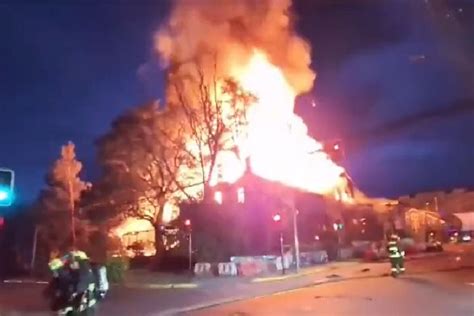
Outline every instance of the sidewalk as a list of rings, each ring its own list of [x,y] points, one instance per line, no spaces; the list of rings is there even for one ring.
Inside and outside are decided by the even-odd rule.
[[[387,260],[370,263],[364,262],[360,260],[352,260],[348,261],[339,261],[308,267],[301,268],[298,274],[294,269],[289,269],[283,276],[280,272],[252,277],[195,277],[189,274],[179,274],[152,272],[145,270],[133,270],[128,272],[125,282],[121,285],[131,288],[152,289],[172,289],[176,288],[187,289],[195,288],[217,284],[221,285],[228,282],[233,283],[258,283],[273,282],[299,278],[320,273],[327,273],[358,266],[371,267],[381,264],[386,264]],[[406,258],[407,261],[446,255],[443,253],[421,253],[423,254],[412,255]]]

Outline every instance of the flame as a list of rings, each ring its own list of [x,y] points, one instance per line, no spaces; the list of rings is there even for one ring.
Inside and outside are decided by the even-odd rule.
[[[315,193],[322,194],[330,193],[341,184],[340,176],[344,169],[331,161],[327,154],[322,151],[322,145],[308,135],[308,130],[302,119],[294,114],[294,103],[297,94],[289,83],[280,69],[269,61],[266,55],[259,50],[255,50],[246,66],[240,67],[231,70],[231,76],[239,82],[243,89],[255,95],[258,100],[248,108],[246,130],[236,145],[239,149],[241,157],[237,157],[235,153],[228,151],[218,156],[216,172],[212,176],[212,185],[221,182],[233,183],[240,178],[245,170],[242,166],[246,158],[250,158],[251,169],[254,174],[265,179],[282,183],[288,186]]]
[[[230,74],[241,86],[245,90],[251,93],[256,97],[256,101],[249,106],[246,114],[247,120],[245,126],[239,126],[239,131],[232,131],[240,137],[228,137],[221,151],[217,155],[215,168],[210,177],[210,185],[214,186],[220,183],[235,183],[242,177],[247,167],[245,161],[250,160],[251,170],[255,175],[268,180],[278,182],[290,187],[318,194],[333,194],[336,200],[346,203],[351,203],[351,198],[344,190],[345,183],[341,175],[345,170],[333,162],[323,150],[322,144],[309,136],[307,127],[301,118],[294,113],[294,104],[297,93],[288,82],[282,70],[270,62],[267,56],[261,51],[255,50],[244,67],[236,66],[230,69]],[[129,232],[148,229],[150,224],[140,221],[132,223],[128,222],[123,224],[115,231],[119,236]],[[177,205],[170,201],[165,206],[163,212],[163,221],[168,222],[177,216],[179,211]],[[200,177],[199,171],[183,166],[181,172],[182,176],[195,180]],[[186,193],[196,196],[203,191],[203,185],[194,187]],[[223,200],[222,192],[216,190],[214,198],[217,203],[221,204]],[[153,213],[152,206],[143,200],[140,206]],[[245,198],[241,187],[238,192],[238,200],[241,204]],[[190,150],[198,146],[190,139],[188,146]],[[239,155],[229,149],[238,147]],[[208,165],[206,171],[210,169]]]

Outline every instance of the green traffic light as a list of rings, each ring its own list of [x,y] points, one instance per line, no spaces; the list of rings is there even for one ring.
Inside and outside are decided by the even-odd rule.
[[[8,189],[0,188],[0,206],[10,206],[13,202],[13,196],[12,192]]]
[[[0,168],[0,207],[7,207],[11,206],[14,200],[14,180],[15,174],[13,170],[2,168]]]
[[[0,201],[4,201],[8,199],[9,195],[8,192],[4,191],[0,191]]]

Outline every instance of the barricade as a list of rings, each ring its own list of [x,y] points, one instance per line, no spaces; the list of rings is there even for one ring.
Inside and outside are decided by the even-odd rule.
[[[243,276],[253,276],[266,273],[268,272],[272,272],[276,271],[276,256],[272,255],[272,256],[236,257],[231,257],[231,262],[235,263],[237,267],[238,271],[238,275]]]
[[[262,272],[257,263],[255,262],[245,262],[247,263],[242,263],[238,265],[238,275],[243,276],[253,276],[257,275]]]
[[[339,254],[338,256],[340,260],[344,260],[353,258],[354,250],[353,248],[342,248],[339,250]]]
[[[237,274],[237,267],[235,263],[231,262],[226,262],[224,263],[218,263],[218,275],[221,276],[236,276]]]
[[[283,258],[283,265],[281,256],[277,257],[276,260],[276,268],[279,272],[280,271],[284,268],[283,267],[288,270],[293,262],[293,255],[290,253],[286,253]]]
[[[211,266],[211,264],[209,263],[199,262],[195,264],[194,269],[194,274],[197,276],[208,276],[212,275]]]

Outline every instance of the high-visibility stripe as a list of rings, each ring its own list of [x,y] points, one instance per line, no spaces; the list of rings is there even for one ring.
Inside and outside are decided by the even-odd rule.
[[[405,268],[400,268],[401,271],[405,271]]]
[[[397,272],[397,268],[391,268],[392,273],[393,272]]]
[[[390,253],[389,258],[399,258],[402,256],[399,254],[391,254]]]
[[[398,251],[399,250],[398,247],[391,247],[390,246],[389,251]]]

